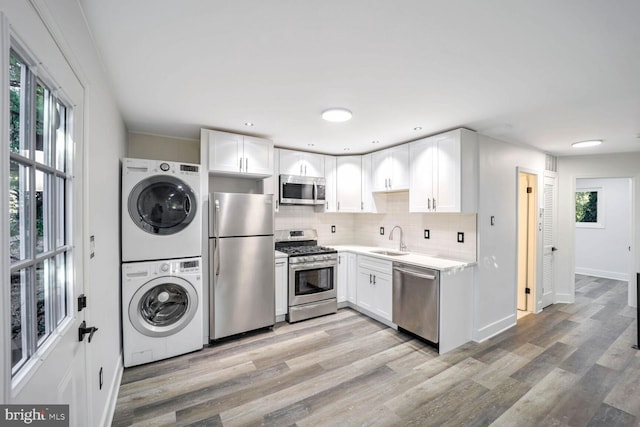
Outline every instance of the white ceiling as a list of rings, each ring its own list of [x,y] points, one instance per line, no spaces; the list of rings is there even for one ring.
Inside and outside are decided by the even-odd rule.
[[[531,145],[557,155],[640,151],[640,0],[571,0],[465,0],[449,1],[397,0],[80,0],[129,131],[198,139],[200,127],[268,137],[278,146],[335,154],[362,153],[463,126],[514,143]],[[320,113],[331,106],[353,110],[353,119],[342,124],[322,121]],[[571,142],[603,138],[601,147],[579,150],[569,148]]]

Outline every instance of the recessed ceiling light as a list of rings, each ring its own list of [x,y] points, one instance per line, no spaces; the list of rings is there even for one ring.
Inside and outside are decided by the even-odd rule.
[[[349,120],[352,118],[352,114],[349,110],[342,108],[334,108],[326,110],[322,113],[322,118],[327,121],[334,122],[344,122]]]
[[[381,142],[378,140],[374,140],[370,142],[373,144],[378,144]]]
[[[586,140],[588,141],[583,141],[574,143],[573,142],[572,147],[576,148],[580,148],[591,147],[599,145],[602,143],[602,140]]]
[[[422,130],[423,128],[419,126],[416,127],[415,126],[413,130],[416,131]]]
[[[344,151],[350,151],[350,148],[344,148]]]
[[[312,147],[316,145],[312,143],[308,143],[310,144],[306,144],[310,147]]]
[[[244,125],[250,127],[254,126],[254,123],[250,122],[245,122]]]

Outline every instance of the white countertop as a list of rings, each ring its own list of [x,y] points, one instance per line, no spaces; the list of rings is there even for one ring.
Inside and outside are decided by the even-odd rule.
[[[276,259],[281,258],[286,258],[289,256],[286,253],[275,250],[275,257]]]
[[[339,251],[346,251],[392,261],[400,262],[417,266],[435,269],[445,272],[453,272],[457,270],[477,265],[477,262],[469,262],[459,261],[443,258],[430,256],[409,251],[407,255],[394,256],[372,253],[372,251],[387,250],[397,252],[397,250],[383,247],[372,247],[352,245],[331,245],[331,247]]]

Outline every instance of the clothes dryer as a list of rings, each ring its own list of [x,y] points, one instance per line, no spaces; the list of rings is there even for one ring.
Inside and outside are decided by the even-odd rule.
[[[144,159],[124,158],[122,166],[122,262],[155,260],[201,256],[202,250],[202,216],[200,212],[200,165]]]
[[[124,365],[126,367],[147,363],[191,352],[202,348],[203,326],[203,310],[201,257],[181,259],[127,263],[122,265],[122,318]]]

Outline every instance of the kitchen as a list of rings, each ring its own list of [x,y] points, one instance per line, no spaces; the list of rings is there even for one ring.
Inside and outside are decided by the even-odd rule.
[[[545,140],[543,128],[552,135],[554,131],[550,126],[551,116],[566,117],[563,112],[571,111],[576,102],[568,101],[552,112],[553,101],[541,101],[539,97],[550,92],[561,93],[559,86],[572,81],[577,90],[568,97],[575,100],[588,93],[595,98],[579,104],[601,105],[603,109],[616,112],[618,117],[634,117],[634,105],[624,104],[625,94],[633,92],[635,79],[627,79],[627,74],[636,75],[634,65],[629,65],[628,56],[622,61],[618,55],[625,49],[615,52],[605,49],[606,54],[599,55],[588,49],[598,50],[598,42],[586,43],[590,48],[582,47],[585,40],[593,41],[592,37],[604,37],[602,32],[586,33],[578,27],[572,27],[577,34],[582,34],[572,46],[573,40],[567,41],[570,45],[569,52],[582,52],[588,64],[596,63],[595,58],[608,57],[606,65],[614,67],[624,90],[617,86],[611,89],[612,97],[593,90],[587,90],[579,84],[586,82],[592,88],[606,86],[594,68],[585,68],[584,72],[570,66],[563,68],[553,58],[540,53],[537,63],[546,63],[555,77],[536,87],[538,68],[534,67],[518,46],[526,46],[536,38],[545,48],[537,52],[552,52],[555,39],[565,40],[559,30],[568,22],[575,26],[575,21],[571,18],[576,10],[584,12],[586,20],[608,14],[614,11],[598,11],[580,6],[562,8],[557,11],[558,20],[568,20],[562,24],[536,10],[531,5],[527,10],[533,18],[521,27],[536,35],[530,39],[526,37],[527,31],[515,30],[508,20],[495,27],[496,31],[489,31],[490,26],[474,24],[473,19],[481,18],[488,21],[499,17],[488,10],[477,10],[472,4],[466,7],[477,13],[460,14],[466,19],[465,24],[477,31],[488,31],[484,39],[476,33],[478,43],[495,46],[496,40],[508,43],[500,31],[512,30],[519,36],[512,39],[514,45],[501,45],[493,50],[497,55],[491,59],[478,58],[477,53],[488,55],[489,51],[481,46],[473,46],[448,69],[461,73],[468,68],[474,68],[474,72],[466,75],[468,86],[450,91],[445,94],[453,100],[467,93],[478,93],[483,102],[467,100],[454,105],[447,104],[441,95],[441,110],[453,111],[451,117],[441,119],[437,125],[427,125],[417,122],[412,118],[401,119],[396,125],[391,126],[391,118],[378,117],[369,123],[370,129],[356,134],[345,132],[344,141],[353,141],[354,145],[349,155],[377,151],[371,141],[382,139],[378,136],[385,127],[404,130],[394,130],[383,143],[393,142],[398,144],[437,134],[449,129],[465,126],[480,130],[478,161],[479,170],[477,223],[475,231],[477,235],[477,257],[478,261],[473,298],[473,340],[482,341],[514,323],[515,288],[512,284],[516,273],[516,257],[515,253],[516,227],[514,215],[516,200],[514,179],[518,167],[539,171],[547,169],[545,151],[558,154],[557,169],[559,177],[558,211],[558,240],[556,294],[560,301],[572,302],[575,294],[572,255],[573,235],[571,197],[574,176],[588,177],[599,176],[638,176],[637,164],[639,164],[635,138],[638,130],[633,128],[634,119],[628,119],[626,125],[618,124],[618,128],[628,135],[626,145],[622,151],[606,153],[597,149],[587,149],[588,155],[577,155],[568,148],[563,148],[567,140],[584,139],[595,136],[587,135],[573,138],[561,137],[556,132],[552,138],[559,145],[540,149],[525,145]],[[114,405],[122,369],[119,320],[115,320],[120,309],[119,281],[120,275],[119,208],[116,201],[120,199],[119,171],[121,158],[130,157],[152,158],[200,164],[200,142],[197,135],[201,128],[219,129],[241,134],[264,136],[259,128],[265,120],[253,119],[257,125],[251,127],[241,124],[250,119],[245,118],[236,126],[220,126],[216,120],[220,120],[228,114],[223,109],[207,116],[191,112],[189,117],[181,117],[183,107],[190,103],[181,98],[170,102],[162,102],[161,97],[171,95],[157,90],[154,96],[132,95],[139,100],[115,101],[120,95],[113,81],[127,82],[131,79],[134,85],[143,86],[144,80],[127,73],[108,78],[103,63],[113,64],[105,47],[100,54],[88,41],[93,38],[83,24],[87,19],[97,40],[99,34],[110,33],[116,46],[124,47],[137,38],[126,31],[131,23],[137,32],[143,20],[136,20],[135,16],[145,16],[149,10],[154,9],[155,19],[164,22],[177,13],[163,11],[155,6],[133,5],[115,5],[111,13],[132,17],[131,22],[122,22],[122,31],[114,32],[107,21],[108,11],[94,9],[98,5],[82,1],[82,7],[74,3],[66,3],[58,8],[53,8],[45,2],[35,1],[34,5],[15,5],[10,2],[2,2],[2,10],[21,40],[32,48],[41,57],[48,49],[39,49],[39,41],[54,37],[57,41],[56,46],[67,53],[68,60],[85,83],[87,94],[86,101],[87,121],[84,136],[86,143],[85,190],[85,215],[83,240],[89,248],[90,236],[94,236],[95,256],[84,260],[84,275],[87,279],[86,291],[88,298],[88,324],[98,327],[91,344],[87,344],[87,368],[88,406],[93,425],[108,424]],[[454,226],[447,219],[435,224],[429,221],[428,214],[418,214],[420,224],[412,232],[413,218],[407,212],[408,201],[400,193],[387,195],[387,214],[319,213],[303,207],[282,208],[276,216],[276,229],[314,228],[319,231],[319,243],[332,246],[356,244],[396,248],[397,240],[388,241],[388,233],[394,225],[400,225],[404,231],[407,246],[411,252],[418,247],[428,253],[435,249],[437,230],[448,230]],[[335,127],[319,130],[309,137],[308,126],[282,119],[283,125],[292,129],[302,127],[291,140],[299,141],[299,146],[275,144],[281,148],[312,152],[323,151],[322,146],[317,140],[322,134],[338,140]],[[396,75],[399,82],[422,81],[419,77],[412,74],[406,61],[414,56],[411,49],[388,55],[389,61],[372,64],[367,70],[379,69],[382,73],[390,73],[389,69],[396,69],[404,72]],[[158,106],[167,105],[166,112],[155,111],[152,115],[162,118],[163,124],[152,130],[146,129],[141,125],[142,119],[129,120],[126,111],[145,98]],[[138,63],[136,56],[148,60],[157,69],[169,69],[181,61],[157,62],[159,58],[165,58],[164,53],[170,51],[180,52],[181,48],[168,49],[164,45],[159,51],[135,45],[134,54],[122,63]],[[366,106],[355,108],[343,98],[333,99],[328,92],[324,102],[317,102],[311,114],[318,116],[323,109],[336,105],[352,107],[354,114],[353,126],[369,114],[369,107],[379,104],[370,100]],[[241,92],[235,92],[236,100],[228,99],[227,110],[237,110],[242,105],[253,105],[264,81],[244,79],[248,86]],[[514,117],[504,113],[504,108],[515,112],[518,107],[505,107],[526,88],[518,82],[527,82],[533,91],[519,98],[529,98],[530,103],[520,107],[533,122],[523,122],[518,129]],[[290,19],[273,28],[282,28],[306,35],[305,27],[318,30],[311,22],[315,15],[296,10],[304,19]],[[306,92],[300,90],[293,76],[287,75],[284,82],[277,79],[273,86],[275,92],[267,94],[276,110],[284,88],[291,87],[305,96]],[[402,12],[412,25],[406,25],[398,36],[405,36],[419,40],[423,37],[416,33],[421,26],[406,12]],[[250,16],[234,15],[249,20],[251,25],[257,25],[268,12],[264,6],[255,5],[256,9],[247,12]],[[475,116],[465,111],[472,106],[482,105],[481,110],[490,108],[495,104],[502,105],[503,112],[483,113]],[[34,14],[32,10],[37,11],[35,20],[46,21],[49,35],[38,33],[37,25],[23,22],[31,22],[24,15]],[[234,64],[240,51],[256,42],[258,51],[265,48],[257,38],[251,38],[230,56],[229,66]],[[9,401],[11,378],[7,368],[3,373],[3,401]],[[197,98],[190,79],[181,79],[183,88],[193,100]],[[434,117],[436,111],[424,111],[419,104],[411,106],[419,117]],[[406,96],[392,97],[387,104],[396,108],[411,98]],[[326,154],[340,156],[346,154],[342,146],[347,144],[342,141]],[[636,46],[632,26],[621,24],[615,28],[625,28],[632,41],[628,46]],[[203,36],[206,26],[202,23],[182,33],[196,32],[198,36]],[[491,86],[486,85],[492,73],[502,77],[497,85]],[[582,121],[586,133],[587,123],[601,123],[597,114]],[[294,68],[298,76],[308,76],[312,67]],[[176,129],[188,127],[185,123],[198,123],[189,127],[189,135],[177,135]],[[549,116],[534,118],[533,113],[542,109],[549,109]],[[317,10],[327,23],[332,15],[330,10]],[[375,40],[380,47],[387,45],[384,34],[380,33]],[[527,137],[520,136],[522,129],[540,129]],[[372,12],[369,18],[392,14],[381,10]],[[207,76],[216,81],[227,80],[214,72]],[[428,240],[423,237],[423,229],[429,229],[434,237]],[[273,57],[284,63],[289,53],[282,53]],[[556,31],[549,31],[547,36],[540,34],[539,28],[550,27]],[[450,37],[455,37],[436,22],[429,21]],[[451,38],[451,46],[463,46],[465,42]],[[617,98],[624,107],[618,110],[613,104],[612,98]],[[613,132],[602,147],[616,142]],[[364,70],[357,68],[353,75],[366,77]],[[439,83],[444,77],[442,71],[432,78]],[[224,92],[223,88],[217,94],[209,93],[210,98],[220,97]],[[638,231],[634,230],[634,247],[638,246]],[[370,90],[379,96],[392,95],[382,91]],[[492,117],[480,126],[479,117]],[[412,130],[419,125],[426,127],[422,132]],[[441,92],[431,86],[432,97]],[[469,240],[467,230],[455,230],[465,232],[465,246]],[[217,21],[218,28],[233,31]],[[331,55],[329,62],[334,64],[340,61]],[[360,34],[355,29],[351,28],[346,34]],[[466,43],[473,43],[474,39],[467,34]],[[379,234],[379,227],[385,227],[385,236]],[[638,189],[634,187],[637,212]],[[331,233],[331,225],[336,225],[336,233]],[[515,53],[523,53],[523,57],[514,58]],[[574,86],[567,84],[566,90],[574,90]],[[383,75],[380,81],[392,82]],[[370,23],[357,21],[366,28]],[[413,14],[416,20],[425,14]],[[516,67],[519,58],[524,67]],[[3,355],[5,367],[10,362]],[[615,43],[624,43],[621,36]],[[403,220],[401,212],[410,217]],[[266,35],[269,29],[261,26]],[[298,64],[302,66],[306,62],[299,60]],[[286,12],[281,10],[282,16],[287,17]],[[454,17],[453,11],[447,10],[443,15],[450,12]],[[139,69],[145,69],[144,64],[140,64]],[[280,40],[288,39],[279,34]],[[622,23],[626,19],[617,16]],[[583,76],[582,80],[574,77],[579,75]],[[625,16],[634,16],[632,11]],[[157,39],[166,40],[166,35]],[[306,118],[299,123],[308,123]],[[422,95],[426,101],[430,96]],[[412,86],[409,91],[418,90]],[[454,249],[458,242],[452,242]],[[198,110],[205,111],[201,105]],[[307,144],[316,144],[313,148]],[[313,42],[320,42],[312,37]],[[518,45],[516,39],[523,43]],[[517,15],[517,11],[509,10]],[[514,78],[504,76],[519,76]],[[492,226],[492,216],[495,220]]]

